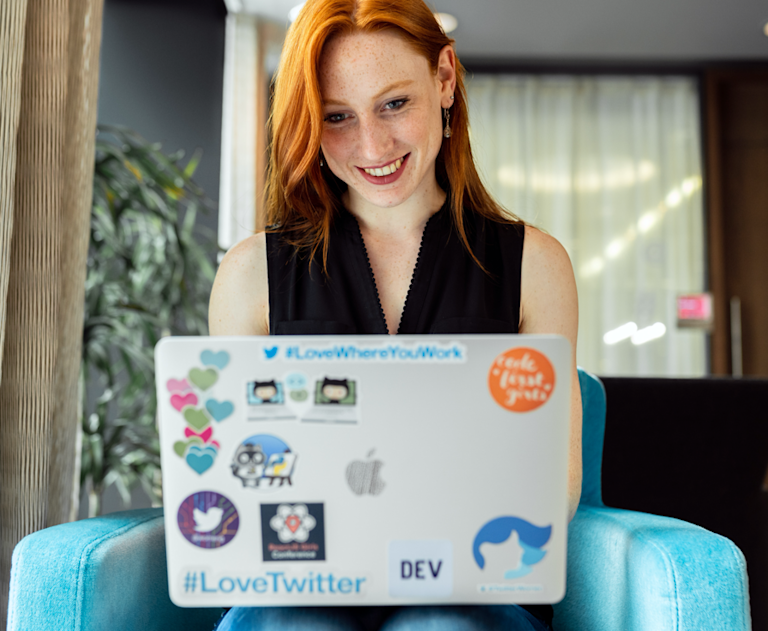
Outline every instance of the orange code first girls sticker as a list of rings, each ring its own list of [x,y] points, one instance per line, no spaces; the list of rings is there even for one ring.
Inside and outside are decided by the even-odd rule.
[[[514,412],[526,412],[534,410],[542,405],[550,398],[555,386],[555,374],[552,364],[544,354],[531,348],[519,347],[504,352],[495,359],[488,374],[488,384],[491,395],[500,406]]]

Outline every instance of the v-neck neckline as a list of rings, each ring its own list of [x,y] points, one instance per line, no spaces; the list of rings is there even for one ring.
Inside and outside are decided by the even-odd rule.
[[[422,231],[417,258],[411,276],[405,300],[394,335],[402,334],[402,327],[407,315],[411,310],[410,306],[413,302],[413,290],[423,261],[427,236],[434,219],[443,213],[445,203],[439,210],[431,215],[427,220]],[[382,305],[381,298],[373,271],[365,242],[359,222],[353,214],[346,211],[353,221],[359,245],[366,263],[369,287],[371,288],[377,304],[380,324],[385,334],[390,335]]]

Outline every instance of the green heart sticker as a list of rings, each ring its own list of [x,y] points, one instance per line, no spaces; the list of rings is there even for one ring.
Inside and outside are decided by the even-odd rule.
[[[204,411],[196,408],[188,407],[184,409],[183,415],[185,419],[190,426],[199,431],[206,427],[211,421],[210,416]]]
[[[183,457],[187,449],[191,444],[202,445],[203,441],[198,437],[193,437],[186,441],[176,441],[173,445],[173,450],[179,457]]]
[[[189,380],[196,386],[202,390],[206,390],[217,382],[218,378],[218,372],[212,368],[208,368],[204,370],[197,368],[192,368],[188,374]]]

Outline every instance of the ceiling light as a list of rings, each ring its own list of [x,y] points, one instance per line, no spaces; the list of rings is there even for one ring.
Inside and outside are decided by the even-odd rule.
[[[638,222],[638,229],[643,233],[647,232],[655,225],[659,218],[659,214],[656,210],[652,210],[647,212],[641,216]]]
[[[629,322],[605,333],[603,337],[604,343],[608,345],[612,345],[630,337],[636,333],[638,328],[635,322]]]
[[[606,256],[611,259],[617,257],[622,251],[624,247],[624,243],[621,238],[617,238],[612,241],[606,248]]]
[[[581,273],[582,277],[588,277],[596,274],[602,271],[604,267],[604,262],[602,258],[598,257],[595,257],[581,267]]]
[[[684,195],[690,197],[701,185],[700,178],[696,177],[691,177],[684,179],[681,185],[681,189]]]
[[[678,189],[672,189],[668,194],[665,199],[667,207],[672,208],[676,207],[683,201],[683,197],[681,193]]]
[[[458,24],[457,19],[453,15],[445,13],[435,13],[434,15],[436,19],[446,34],[451,32],[456,29]]]
[[[640,345],[663,336],[666,332],[666,328],[664,324],[658,321],[657,323],[639,330],[631,336],[631,342],[635,345]]]
[[[768,23],[767,21],[763,28],[763,31],[766,36],[768,36]]]
[[[299,14],[305,3],[303,2],[290,9],[288,14],[288,18],[291,23],[295,21]]]

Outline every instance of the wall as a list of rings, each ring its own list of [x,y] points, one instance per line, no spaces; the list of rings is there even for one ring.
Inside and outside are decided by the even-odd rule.
[[[119,124],[131,127],[149,140],[161,142],[166,153],[184,148],[189,156],[197,148],[203,149],[203,157],[195,178],[213,201],[218,200],[219,183],[221,117],[221,100],[223,80],[225,10],[222,2],[196,0],[183,3],[165,1],[145,2],[126,0],[105,0],[98,113],[99,123]],[[218,217],[212,214],[204,218],[204,224],[216,230]]]

